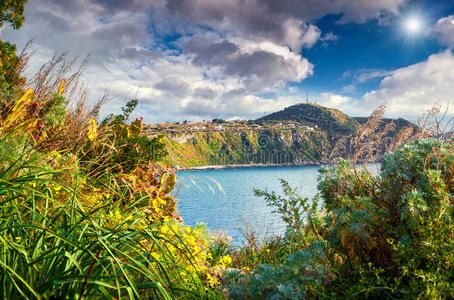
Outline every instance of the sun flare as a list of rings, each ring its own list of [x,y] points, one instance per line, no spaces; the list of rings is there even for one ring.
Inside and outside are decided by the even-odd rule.
[[[408,33],[415,34],[421,31],[423,26],[421,18],[420,18],[416,16],[412,16],[407,19],[406,20],[404,24],[405,28],[405,29]]]

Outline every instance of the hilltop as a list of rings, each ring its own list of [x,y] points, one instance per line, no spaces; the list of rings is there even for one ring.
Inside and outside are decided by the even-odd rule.
[[[294,121],[310,127],[317,128],[320,130],[329,132],[333,134],[351,134],[358,128],[359,122],[353,118],[338,110],[311,103],[301,103],[286,108],[282,110],[257,119],[258,122],[275,121]]]

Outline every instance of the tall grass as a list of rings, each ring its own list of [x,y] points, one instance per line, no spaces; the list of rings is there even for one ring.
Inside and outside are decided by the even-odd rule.
[[[67,186],[54,179],[65,175],[64,172],[37,167],[36,161],[28,160],[24,163],[18,162],[0,171],[0,269],[3,273],[0,277],[0,297],[4,299],[24,298],[29,299],[51,298],[60,299],[91,297],[120,298],[124,297],[141,298],[146,295],[152,298],[171,299],[176,297],[207,298],[208,294],[204,291],[202,281],[196,276],[192,276],[192,282],[183,285],[174,275],[184,271],[166,245],[172,243],[174,247],[181,247],[181,253],[187,253],[184,244],[158,231],[159,224],[150,224],[147,228],[134,229],[134,223],[140,219],[141,212],[132,205],[129,210],[129,216],[116,226],[105,226],[99,212],[107,207],[87,209],[81,203],[80,185]],[[159,260],[149,253],[160,252]],[[188,262],[192,258],[186,254]]]

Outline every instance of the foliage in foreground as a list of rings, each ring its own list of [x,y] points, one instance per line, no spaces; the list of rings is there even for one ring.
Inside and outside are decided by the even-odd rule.
[[[307,221],[299,224],[305,228],[305,233],[299,240],[302,249],[293,252],[279,265],[262,264],[251,272],[230,273],[230,297],[238,299],[251,297],[267,299],[342,298],[346,297],[375,299],[392,298],[407,299],[411,298],[438,299],[449,299],[454,297],[454,240],[452,236],[454,229],[454,140],[446,142],[429,139],[420,139],[403,146],[385,156],[378,175],[374,175],[366,170],[357,168],[345,160],[332,167],[322,169],[319,181],[319,188],[324,210],[310,212]],[[266,192],[260,192],[269,200],[274,200],[274,205],[283,212],[293,214],[293,218],[287,218],[290,236],[299,231],[291,231],[299,214],[285,208],[286,199]]]
[[[224,252],[216,252],[216,241],[203,226],[190,227],[183,224],[178,215],[175,198],[172,194],[176,181],[174,172],[155,160],[165,157],[162,143],[157,139],[148,139],[142,135],[142,123],[140,119],[128,123],[128,117],[138,102],[134,101],[127,104],[122,115],[114,116],[99,127],[96,120],[102,101],[90,109],[85,106],[85,92],[79,88],[77,82],[84,64],[72,75],[73,63],[65,63],[65,56],[54,56],[27,84],[34,88],[25,89],[26,80],[20,76],[27,56],[16,56],[15,45],[0,42],[0,297],[6,299],[25,299],[138,298],[166,299],[181,298],[197,299],[223,297],[217,290],[223,270],[230,264],[230,257]],[[7,6],[0,5],[0,14],[10,14],[7,21],[20,25],[24,1],[6,1]],[[20,9],[16,11],[9,6],[18,4]]]
[[[31,90],[25,91],[20,98],[8,104],[6,112],[0,120],[0,268],[3,273],[0,277],[1,297],[6,299],[25,298],[43,298],[120,297],[139,298],[146,296],[153,298],[207,298],[220,296],[214,289],[219,283],[219,275],[230,263],[228,255],[213,256],[214,238],[201,226],[192,228],[181,223],[175,208],[175,198],[170,194],[175,185],[175,176],[171,171],[156,163],[147,163],[143,160],[136,160],[132,168],[130,161],[124,160],[129,168],[110,160],[111,150],[124,145],[115,138],[119,129],[129,132],[134,125],[123,124],[99,129],[92,117],[83,125],[78,142],[81,147],[65,148],[71,142],[64,132],[69,122],[75,120],[66,112],[64,95],[65,81],[60,84],[58,92],[49,94],[51,98],[41,98]],[[110,147],[105,146],[105,141],[111,141]],[[94,159],[86,161],[90,154]]]
[[[131,209],[119,225],[106,224],[106,220],[101,212],[102,208],[89,209],[82,204],[80,199],[81,195],[76,186],[72,187],[60,186],[51,177],[63,174],[30,166],[17,166],[14,172],[23,174],[9,180],[2,171],[0,191],[2,198],[0,206],[1,213],[0,226],[1,252],[0,265],[3,275],[0,279],[1,297],[5,299],[23,298],[78,298],[83,296],[90,297],[115,297],[128,296],[132,298],[140,297],[144,293],[156,298],[170,298],[183,292],[177,290],[182,284],[177,277],[166,277],[165,269],[174,269],[176,273],[186,268],[178,265],[173,258],[175,254],[162,247],[169,237],[160,233],[159,224],[151,224],[136,226],[142,220],[139,210]],[[195,276],[192,281],[192,286],[203,285]],[[186,251],[179,245],[181,254]]]

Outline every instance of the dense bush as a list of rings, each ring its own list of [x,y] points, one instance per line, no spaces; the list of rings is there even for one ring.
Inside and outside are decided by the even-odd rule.
[[[378,175],[373,175],[366,169],[359,168],[346,161],[320,171],[319,188],[324,210],[313,213],[305,225],[306,237],[301,239],[302,249],[288,256],[284,263],[276,267],[269,265],[261,265],[251,273],[230,274],[230,295],[235,298],[259,296],[266,299],[318,297],[343,298],[347,297],[366,298],[454,298],[454,253],[454,222],[454,141],[444,142],[431,139],[420,139],[402,146],[394,152],[385,155]],[[271,194],[261,193],[276,202],[280,197]],[[305,247],[308,237],[315,240]],[[284,208],[280,211],[286,214],[292,211]],[[300,213],[295,211],[292,216],[297,217]],[[280,209],[279,203],[284,203],[281,198],[277,203]]]
[[[128,171],[132,170],[137,166],[143,165],[150,161],[162,161],[167,154],[164,143],[161,136],[150,138],[142,134],[142,119],[133,120],[129,126],[127,123],[132,112],[133,112],[138,103],[138,100],[131,100],[122,108],[123,114],[117,115],[112,114],[105,118],[101,123],[101,129],[106,129],[110,131],[109,141],[115,150],[105,163],[109,165],[117,165]],[[91,155],[97,155],[96,151]]]
[[[109,205],[90,207],[84,203],[87,196],[77,189],[85,179],[80,176],[73,186],[60,184],[54,179],[66,175],[51,168],[44,169],[36,167],[36,161],[29,161],[29,165],[14,165],[9,169],[0,173],[1,214],[0,223],[0,268],[2,272],[0,279],[0,297],[4,299],[33,298],[73,299],[83,297],[106,298],[127,296],[137,298],[147,295],[154,298],[168,298],[186,294],[204,298],[203,283],[197,276],[196,272],[192,278],[185,278],[188,284],[178,277],[178,273],[187,272],[191,262],[196,265],[196,260],[186,259],[186,265],[175,264],[175,257],[188,257],[184,245],[173,242],[175,246],[171,253],[165,246],[173,236],[161,232],[161,224],[143,223],[142,211],[131,205],[128,210],[122,209],[119,219],[115,213],[110,216],[105,209],[118,211],[119,203]],[[171,270],[173,276],[168,276]]]

